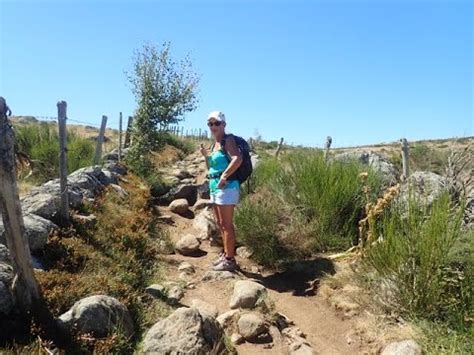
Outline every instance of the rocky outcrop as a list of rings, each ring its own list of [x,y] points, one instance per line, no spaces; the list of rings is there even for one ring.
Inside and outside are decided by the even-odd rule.
[[[92,333],[95,337],[104,337],[115,332],[121,332],[127,337],[131,337],[134,332],[133,322],[127,309],[124,305],[114,298],[106,295],[95,295],[83,299],[77,302],[65,313],[59,317],[60,324],[70,330],[74,330],[82,334]]]
[[[148,354],[209,354],[213,349],[217,353],[222,350],[222,346],[223,332],[222,328],[214,318],[206,314],[201,314],[196,308],[179,308],[168,317],[156,323],[146,334],[143,341],[143,353]]]
[[[403,184],[400,191],[399,201],[406,203],[410,197],[414,198],[423,204],[429,206],[439,197],[444,193],[448,191],[448,182],[447,178],[432,172],[420,171],[414,171],[409,177],[407,183]]]

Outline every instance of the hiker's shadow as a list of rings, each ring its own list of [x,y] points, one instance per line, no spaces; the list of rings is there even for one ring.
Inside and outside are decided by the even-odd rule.
[[[295,296],[308,296],[315,295],[319,287],[319,281],[325,274],[333,275],[335,271],[334,263],[330,260],[322,257],[318,257],[310,260],[299,261],[290,263],[286,265],[285,271],[281,272],[276,272],[268,276],[263,276],[259,274],[248,272],[243,270],[241,271],[246,277],[256,279],[267,288],[281,293],[286,292],[290,292]]]

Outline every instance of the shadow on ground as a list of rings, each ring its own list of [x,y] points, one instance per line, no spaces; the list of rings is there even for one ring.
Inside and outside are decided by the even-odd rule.
[[[330,260],[322,257],[318,257],[310,260],[298,261],[286,265],[286,270],[282,272],[277,272],[273,274],[266,276],[245,271],[241,271],[246,277],[256,279],[267,288],[281,293],[286,292],[290,292],[295,296],[308,296],[315,295],[319,287],[319,282],[322,277],[326,275],[333,275],[335,271],[334,263]]]

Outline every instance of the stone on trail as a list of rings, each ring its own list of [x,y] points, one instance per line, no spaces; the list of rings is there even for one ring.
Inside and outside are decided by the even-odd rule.
[[[211,353],[212,350],[219,354],[223,349],[223,330],[217,321],[210,316],[201,314],[197,309],[191,308],[179,308],[168,317],[156,323],[146,334],[143,341],[143,352],[146,354],[193,354],[202,355]]]
[[[181,271],[187,274],[193,274],[195,271],[195,269],[193,265],[188,262],[182,262],[178,267],[178,271]]]
[[[174,305],[178,304],[180,300],[184,297],[184,292],[182,288],[180,286],[176,285],[171,287],[170,287],[168,291],[167,292],[167,299],[170,304]]]
[[[422,355],[422,349],[414,340],[411,339],[395,342],[389,344],[382,350],[381,355]]]
[[[162,216],[158,216],[157,219],[159,222],[167,224],[173,224],[174,222],[173,216],[169,215],[160,215]]]
[[[249,314],[244,314],[239,318],[238,323],[238,328],[239,332],[245,339],[250,341],[256,339],[260,335],[268,331],[268,327],[264,319],[260,314],[254,313],[247,313]]]
[[[201,280],[206,281],[219,281],[236,278],[235,274],[229,271],[217,271],[211,270],[207,272],[206,272]]]
[[[91,333],[97,337],[105,337],[113,333],[115,330],[120,331],[127,337],[132,337],[134,330],[133,322],[127,309],[124,305],[114,298],[106,295],[96,295],[82,299],[74,304],[66,313],[62,314],[59,318],[60,324],[70,330],[74,329],[82,334]]]
[[[266,295],[266,288],[262,285],[256,282],[248,280],[239,280],[234,283],[234,289],[233,294],[230,301],[230,309],[243,308],[253,308],[256,304],[258,300],[262,297]]]
[[[236,309],[237,310],[230,310],[221,314],[216,318],[220,325],[225,329],[226,329],[231,326],[234,321],[236,317],[240,312],[240,311]]]
[[[193,299],[191,302],[191,307],[196,309],[202,314],[206,314],[212,317],[212,318],[216,318],[218,314],[218,310],[216,306],[207,302],[203,301],[199,299]]]
[[[303,340],[299,340],[294,342],[289,345],[289,354],[292,355],[315,355],[317,354],[313,349],[307,342]]]
[[[190,256],[196,254],[198,251],[200,246],[200,242],[197,238],[192,235],[189,234],[184,236],[176,243],[175,247],[177,251],[181,254],[185,256]]]
[[[145,291],[146,293],[155,298],[165,298],[167,293],[166,289],[163,285],[157,284],[153,284],[149,286],[145,289]]]
[[[198,237],[201,240],[213,239],[217,239],[218,231],[217,225],[214,219],[213,213],[207,210],[203,210],[194,218],[193,223],[193,228],[197,231]]]
[[[173,212],[182,215],[186,213],[188,211],[189,207],[188,201],[186,199],[182,198],[183,199],[177,199],[173,201],[169,204],[169,210]]]

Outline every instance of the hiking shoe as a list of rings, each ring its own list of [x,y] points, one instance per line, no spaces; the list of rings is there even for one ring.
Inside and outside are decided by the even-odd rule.
[[[212,262],[212,266],[216,266],[222,262],[225,258],[225,253],[223,252],[221,252],[218,257],[217,259]]]
[[[234,258],[233,259],[229,259],[224,257],[224,259],[218,264],[213,267],[213,270],[216,271],[227,271],[234,272],[237,268],[237,264]]]

